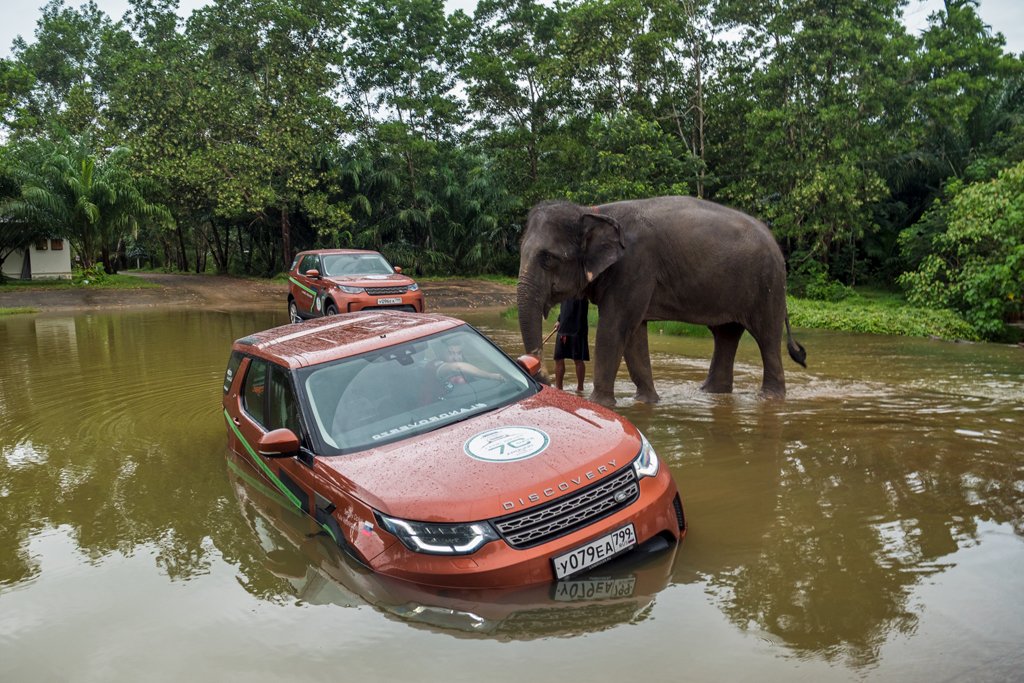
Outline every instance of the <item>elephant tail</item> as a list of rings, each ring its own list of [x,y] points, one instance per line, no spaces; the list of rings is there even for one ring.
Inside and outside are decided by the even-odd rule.
[[[791,358],[802,367],[806,368],[806,350],[801,344],[792,338],[788,313],[785,318],[787,341],[787,349]]]

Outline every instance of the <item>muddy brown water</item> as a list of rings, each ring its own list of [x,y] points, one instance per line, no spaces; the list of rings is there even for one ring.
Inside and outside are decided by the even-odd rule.
[[[646,433],[682,490],[691,532],[677,550],[605,566],[577,582],[498,594],[436,593],[381,579],[349,564],[241,464],[226,456],[219,388],[231,340],[285,321],[282,311],[208,313],[180,310],[0,318],[0,681],[232,680],[479,681],[675,680],[844,681],[1020,680],[1024,667],[1024,350],[1000,346],[799,331],[812,367],[787,366],[789,397],[781,403],[755,397],[760,370],[754,345],[746,339],[740,350],[735,394],[711,397],[697,391],[710,355],[710,340],[651,337],[661,405],[632,405],[629,383],[618,383],[619,409]],[[518,351],[516,329],[491,310],[465,314],[513,354]]]

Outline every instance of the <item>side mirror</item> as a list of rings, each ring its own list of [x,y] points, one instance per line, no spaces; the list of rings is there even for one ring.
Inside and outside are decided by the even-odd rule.
[[[398,266],[394,266],[393,268],[396,274],[401,274],[402,272],[402,268]]]
[[[320,278],[320,272],[316,269],[310,269],[305,272],[306,276],[310,278],[316,279]]]
[[[537,374],[541,367],[541,361],[536,356],[530,355],[523,355],[518,357],[516,361],[518,365],[532,377]]]
[[[290,457],[297,454],[300,446],[299,439],[290,429],[280,428],[266,433],[258,440],[256,449],[263,457],[278,458]]]

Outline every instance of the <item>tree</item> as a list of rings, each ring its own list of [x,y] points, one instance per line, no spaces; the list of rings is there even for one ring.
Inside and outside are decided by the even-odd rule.
[[[1024,312],[1024,162],[1000,173],[995,180],[967,185],[956,183],[949,189],[952,198],[947,206],[935,209],[945,211],[948,229],[933,238],[933,253],[925,257],[919,268],[900,277],[900,282],[908,289],[908,299],[915,304],[941,308],[953,308],[961,312],[982,336],[992,339],[1002,336],[1005,321]]]
[[[29,44],[19,36],[13,43],[13,60],[23,72],[18,75],[24,85],[24,71],[31,75],[31,87],[24,93],[17,111],[10,124],[18,133],[31,136],[62,131],[78,134],[90,131],[94,126],[102,108],[102,95],[96,91],[92,78],[105,31],[111,27],[110,18],[101,11],[93,0],[84,3],[77,9],[66,7],[63,0],[50,0],[42,7],[35,34],[36,42]]]
[[[19,165],[19,157],[31,151],[12,145],[0,148],[0,281],[3,281],[2,266],[4,261],[16,251],[25,249],[38,240],[51,236],[45,227],[33,222],[17,219],[8,212],[7,205],[20,194],[20,188],[11,169]]]
[[[496,166],[510,190],[535,200],[540,198],[542,144],[544,140],[555,128],[558,100],[553,91],[551,68],[557,56],[555,41],[559,24],[559,13],[535,0],[519,0],[509,3],[492,0],[481,0],[475,9],[473,38],[461,76],[465,79],[469,103],[475,114],[475,127],[486,139],[487,148],[496,156]]]
[[[357,2],[345,61],[350,65],[346,85],[351,115],[360,131],[359,143],[366,146],[378,166],[401,180],[401,191],[392,205],[373,207],[374,228],[406,250],[415,247],[417,261],[438,263],[444,260],[435,231],[441,204],[432,187],[437,165],[459,137],[458,128],[465,118],[463,104],[455,94],[456,77],[469,27],[469,19],[462,11],[446,17],[442,0],[388,0]]]
[[[19,188],[19,193],[0,204],[0,213],[48,234],[69,238],[85,267],[92,267],[98,251],[108,274],[116,272],[113,258],[123,238],[143,220],[171,220],[165,208],[148,203],[139,191],[127,167],[128,148],[118,148],[101,157],[87,138],[67,138],[59,145],[45,141],[26,144],[25,149],[8,168],[8,173]]]
[[[692,188],[685,180],[694,177],[700,164],[699,159],[689,153],[678,138],[664,131],[657,123],[646,120],[637,115],[620,114],[612,116],[595,116],[589,128],[585,155],[579,169],[580,181],[567,192],[568,198],[581,203],[600,203],[642,197],[678,194],[691,194]]]
[[[722,175],[730,179],[720,194],[766,220],[799,262],[812,258],[853,283],[856,277],[856,244],[876,228],[872,208],[887,198],[887,187],[881,173],[884,161],[898,154],[907,143],[899,133],[906,118],[908,63],[914,44],[899,20],[900,1],[835,3],[818,0],[802,0],[787,4],[727,2],[720,7],[722,15],[745,29],[745,36],[725,75],[726,90],[715,95],[720,116],[738,117],[743,122],[717,143],[714,153]],[[837,258],[844,252],[849,259],[845,263]]]

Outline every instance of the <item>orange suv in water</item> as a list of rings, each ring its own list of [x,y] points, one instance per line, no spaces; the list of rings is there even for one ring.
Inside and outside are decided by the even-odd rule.
[[[321,526],[345,552],[379,573],[427,585],[449,587],[502,587],[527,585],[580,576],[621,553],[673,544],[686,532],[683,510],[676,485],[649,442],[632,424],[614,412],[534,381],[538,360],[527,355],[515,362],[467,323],[444,316],[365,310],[268,330],[235,341],[225,377],[223,403],[229,447]]]
[[[289,272],[288,312],[290,321],[294,323],[304,319],[374,308],[384,308],[420,312],[424,312],[424,297],[415,280],[401,274],[401,268],[392,267],[379,252],[351,249],[334,249],[300,252],[296,257]]]

